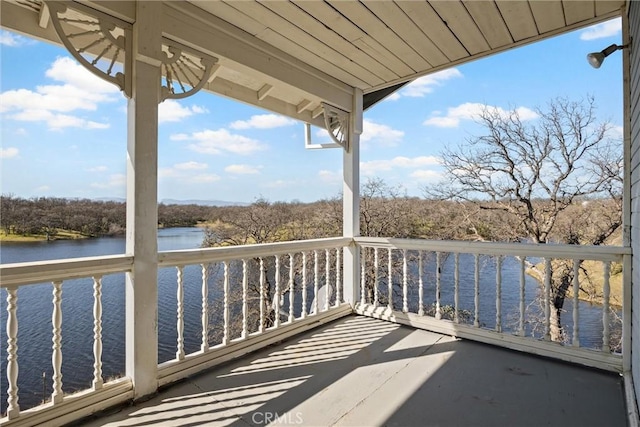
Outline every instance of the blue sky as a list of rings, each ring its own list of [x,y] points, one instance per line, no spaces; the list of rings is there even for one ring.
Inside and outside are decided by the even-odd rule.
[[[459,143],[483,131],[473,120],[483,104],[507,110],[518,108],[521,116],[535,121],[534,109],[559,96],[580,99],[593,94],[598,106],[598,116],[621,129],[623,112],[621,53],[613,53],[597,71],[586,62],[586,53],[601,50],[612,43],[622,43],[619,19],[480,60],[419,79],[365,112],[361,149],[362,182],[375,176],[394,186],[402,186],[409,195],[421,196],[423,187],[442,178],[437,156],[445,145]],[[36,197],[102,198],[125,197],[126,127],[126,99],[114,85],[101,81],[82,68],[64,49],[0,30],[1,193],[27,198]],[[184,100],[163,102],[160,106],[158,199],[194,199],[251,202],[260,197],[273,201],[310,201],[337,196],[341,192],[342,154],[339,149],[305,150],[303,124],[223,97],[202,92]],[[321,130],[313,128],[314,143],[328,139]]]

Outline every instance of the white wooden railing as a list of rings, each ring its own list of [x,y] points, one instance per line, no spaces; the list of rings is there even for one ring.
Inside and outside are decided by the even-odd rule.
[[[171,267],[176,269],[176,325],[177,337],[175,358],[160,364],[158,375],[160,385],[174,381],[257,348],[271,344],[315,325],[351,313],[351,307],[342,303],[342,249],[352,241],[346,238],[325,239],[166,252],[159,253],[159,267],[164,268]],[[201,272],[199,325],[201,341],[198,351],[185,354],[184,274],[187,268],[195,266]],[[211,306],[217,302],[221,315],[220,319],[212,319]],[[220,327],[218,337],[210,329],[212,324]],[[211,289],[219,290],[217,300],[211,298]]]
[[[6,289],[6,309],[7,361],[6,367],[7,389],[7,404],[6,417],[0,420],[4,423],[34,425],[48,423],[53,417],[58,425],[78,418],[71,413],[82,408],[93,407],[92,412],[131,398],[133,387],[127,377],[105,383],[102,372],[102,324],[103,320],[102,305],[102,283],[105,276],[132,271],[133,257],[122,255],[111,256],[10,264],[0,266],[0,288]],[[19,306],[18,294],[21,289],[43,283],[50,283],[52,295],[52,306],[51,329],[53,381],[50,401],[35,408],[21,412],[19,402],[18,374],[21,361],[18,356]],[[63,395],[62,365],[64,352],[62,345],[63,315],[62,305],[65,282],[89,277],[93,288],[93,351],[91,367],[93,377],[91,389],[72,395]],[[29,316],[41,314],[27,309]],[[28,305],[30,301],[23,301]]]
[[[361,293],[356,312],[362,314],[440,332],[609,370],[622,371],[622,329],[626,320],[623,316],[625,301],[611,302],[610,290],[611,264],[624,265],[624,258],[631,256],[628,248],[606,246],[542,245],[472,242],[437,241],[359,237],[355,239],[361,250]],[[601,332],[596,344],[586,345],[580,341],[582,319],[579,274],[583,262],[589,260],[602,263],[602,303],[591,310],[599,310]],[[562,329],[563,337],[562,342],[551,342],[552,317],[551,308],[551,293],[552,262],[567,260],[572,269],[572,279],[565,301],[571,308],[569,326]],[[526,273],[533,264],[543,272],[542,284],[537,282]],[[505,291],[518,298],[505,313]],[[504,262],[511,261],[511,279],[505,280]],[[613,322],[618,342],[611,342]],[[449,281],[442,278],[445,271],[449,274]],[[461,279],[461,270],[466,273],[467,279]],[[481,261],[491,268],[481,268]],[[443,301],[446,292],[448,303]]]
[[[346,237],[314,240],[167,252],[158,253],[159,269],[175,268],[176,312],[176,329],[175,358],[160,364],[157,369],[158,387],[238,356],[271,344],[323,323],[351,313],[351,306],[342,303],[342,249],[353,241]],[[0,288],[6,291],[6,352],[7,404],[6,415],[0,421],[4,425],[61,425],[133,398],[135,386],[127,376],[110,381],[103,379],[103,319],[114,314],[103,313],[103,278],[110,275],[132,272],[133,257],[124,255],[97,257],[0,265]],[[48,282],[52,293],[51,332],[52,393],[47,403],[21,411],[19,401],[18,373],[21,361],[18,357],[19,305],[31,302],[17,300],[20,290],[33,285],[45,289]],[[66,350],[62,344],[63,329],[80,320],[67,320],[63,323],[63,299],[74,299],[64,292],[66,282],[81,278],[81,285],[93,287],[93,356],[90,366],[73,360],[76,371],[92,371],[91,389],[63,391],[62,365]],[[201,287],[198,317],[201,339],[198,351],[186,353],[184,332],[190,317],[186,310],[185,287]],[[220,303],[222,334],[220,341],[212,344],[211,327],[217,324],[211,313],[211,304]],[[194,267],[200,271],[198,281],[188,280],[187,270]],[[260,291],[256,301],[252,301],[249,287],[257,287]],[[233,305],[232,295],[240,295],[239,304]],[[257,317],[256,328],[251,328],[249,320]],[[251,316],[251,310],[257,307],[258,316]],[[266,304],[271,297],[273,304]]]
[[[175,294],[175,343],[170,357],[157,366],[157,385],[161,386],[353,312],[413,326],[606,369],[621,371],[622,354],[611,350],[610,332],[611,306],[609,287],[610,267],[613,262],[629,265],[630,252],[627,248],[480,243],[368,238],[339,238],[166,252],[158,253],[158,268],[174,270],[175,282],[169,284]],[[135,384],[127,377],[106,381],[102,374],[103,318],[109,318],[110,312],[103,313],[103,277],[132,272],[133,256],[119,255],[92,258],[0,265],[0,286],[6,293],[7,414],[0,421],[9,425],[58,425],[75,420],[101,409],[133,398]],[[53,391],[48,403],[21,412],[19,404],[18,371],[21,362],[18,357],[19,306],[29,301],[18,301],[19,289],[49,282],[52,295],[51,351]],[[580,261],[593,260],[603,263],[602,328],[601,343],[596,350],[587,348],[579,338],[582,313],[578,299],[579,282],[574,279],[570,292],[572,328],[566,334],[571,338],[563,343],[550,342],[551,314],[549,310],[551,261],[560,259]],[[61,367],[65,351],[61,338],[66,325],[62,318],[65,283],[80,278],[93,290],[93,353],[90,366],[83,366],[92,372],[91,388],[74,394],[64,394]],[[543,310],[541,316],[542,333],[535,335],[527,308],[533,295],[527,288],[526,261],[542,265],[547,278],[540,287]],[[345,283],[343,249],[354,244],[360,249],[360,299],[354,307],[342,301],[355,299],[344,295],[345,290],[354,288],[352,283]],[[517,257],[517,281],[504,275],[504,263],[513,261]],[[481,262],[492,263],[494,272],[489,286]],[[505,306],[506,294],[517,295],[516,309]],[[195,348],[185,333],[186,329],[199,331]],[[492,300],[489,312],[485,312],[487,293]],[[627,312],[628,301],[623,301],[622,314]],[[186,298],[196,290],[195,302]]]

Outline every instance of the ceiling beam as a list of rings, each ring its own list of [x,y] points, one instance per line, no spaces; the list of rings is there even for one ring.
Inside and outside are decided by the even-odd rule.
[[[53,25],[40,26],[40,14],[32,9],[25,8],[13,3],[3,1],[1,6],[2,10],[0,14],[0,26],[23,35],[59,45],[61,44]]]
[[[324,128],[324,116],[314,116],[311,110],[298,111],[298,106],[286,102],[270,96],[266,96],[260,101],[256,95],[256,91],[241,85],[232,82],[221,77],[219,77],[204,85],[203,90],[234,99],[259,108],[268,110],[296,120],[312,124]]]
[[[276,87],[305,92],[310,99],[322,99],[329,103],[346,111],[351,111],[353,88],[285,53],[249,34],[212,15],[203,18],[204,11],[187,2],[169,2],[164,4],[164,20],[162,24],[165,35],[179,42],[204,51],[219,58],[224,65]]]

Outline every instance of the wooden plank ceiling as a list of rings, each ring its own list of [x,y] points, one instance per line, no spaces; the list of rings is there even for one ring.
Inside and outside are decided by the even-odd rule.
[[[363,89],[366,93],[518,45],[531,42],[617,15],[626,2],[619,0],[594,1],[568,0],[517,1],[511,0],[486,1],[476,0],[421,1],[409,0],[379,1],[348,1],[338,0],[316,1],[248,1],[226,0],[222,1],[191,1],[197,6],[275,47],[352,86]]]
[[[452,66],[599,22],[620,15],[626,4],[625,0],[430,0],[345,1],[341,0],[250,1],[228,0],[192,0],[188,2],[167,2],[171,10],[185,10],[202,21],[210,21],[212,27],[220,28],[247,44],[278,53],[279,57],[294,58],[296,63],[347,86],[359,88],[377,100],[386,88],[400,87],[402,83]],[[248,66],[236,58],[213,51],[209,46],[208,51],[220,59],[216,77],[205,89],[238,99],[305,121],[311,116],[317,119],[321,97],[290,82],[279,82],[258,71],[247,73]],[[117,2],[121,19],[136,9],[119,2],[83,1],[106,12]],[[13,4],[38,10],[39,0],[13,0]]]

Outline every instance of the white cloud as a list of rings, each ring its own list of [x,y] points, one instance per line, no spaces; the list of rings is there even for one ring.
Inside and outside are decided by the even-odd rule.
[[[5,46],[11,47],[15,47],[20,46],[27,43],[27,39],[23,37],[4,30],[0,30],[0,45]]]
[[[624,127],[622,126],[614,126],[609,130],[608,135],[609,137],[615,139],[622,139],[624,136]]]
[[[410,177],[416,180],[421,181],[429,181],[436,182],[442,179],[443,176],[440,172],[432,170],[416,170],[410,174]]]
[[[440,166],[440,160],[438,157],[430,156],[421,156],[412,158],[401,156],[399,156],[392,159],[376,160],[365,162],[361,162],[360,166],[361,170],[364,175],[374,175],[379,172],[384,171],[389,171],[398,168],[412,169],[430,166]]]
[[[109,169],[105,166],[94,166],[96,167],[87,168],[86,171],[91,172],[104,172],[108,170]]]
[[[229,126],[230,128],[238,130],[243,129],[268,129],[293,125],[297,121],[275,114],[265,114],[261,115],[253,115],[250,119],[245,121],[241,120],[232,122]]]
[[[50,186],[46,185],[44,185],[37,188],[36,189],[37,192],[46,192],[50,190],[51,189]]]
[[[598,24],[588,28],[581,32],[580,37],[581,40],[587,41],[610,37],[618,35],[621,31],[621,18],[617,18],[612,20]]]
[[[200,170],[207,169],[208,165],[204,163],[194,162],[196,161],[192,161],[188,162],[181,163],[174,165],[174,168],[178,170]]]
[[[67,114],[77,110],[96,111],[99,104],[113,102],[119,99],[119,88],[97,77],[69,57],[61,57],[56,59],[46,72],[46,76],[63,84],[45,85],[36,86],[35,91],[27,89],[16,89],[7,91],[0,94],[0,113],[10,113],[6,117],[14,120],[31,122],[42,121],[46,122],[51,129],[61,129],[67,127],[75,127],[87,129],[106,129],[110,125],[106,123],[102,123]]]
[[[19,152],[18,148],[12,147],[9,147],[5,148],[0,148],[0,158],[12,158],[18,156]]]
[[[424,125],[430,126],[454,128],[459,126],[462,120],[475,120],[479,118],[483,110],[487,109],[492,110],[503,116],[507,116],[510,112],[499,107],[494,107],[479,103],[465,103],[455,107],[447,108],[447,114],[443,117],[441,112],[437,111],[433,112],[431,117],[423,122]],[[537,118],[538,114],[534,111],[526,107],[519,107],[515,109],[522,121],[531,120]]]
[[[76,94],[96,101],[100,101],[104,100],[104,96],[110,94],[119,94],[120,90],[117,86],[98,77],[89,71],[75,60],[69,57],[59,57],[54,62],[50,68],[46,71],[45,75],[53,80],[65,83],[65,86],[44,86],[45,93],[49,91],[57,92],[61,95],[67,95],[63,90],[70,90],[77,91]]]
[[[400,99],[402,96],[408,97],[423,97],[428,94],[433,92],[436,87],[441,86],[446,82],[452,79],[463,77],[462,73],[456,68],[451,68],[421,77],[411,82],[385,99],[393,101]]]
[[[206,130],[199,132],[195,132],[190,135],[184,134],[171,135],[170,139],[176,141],[193,141],[193,143],[189,144],[188,148],[199,153],[206,154],[219,154],[225,152],[242,155],[247,155],[264,150],[268,147],[259,141],[243,136],[231,133],[225,129],[217,130]]]
[[[232,165],[226,166],[224,170],[229,173],[234,174],[258,174],[261,167],[254,167],[249,165],[241,164],[236,164]]]
[[[374,143],[386,146],[395,146],[399,144],[404,136],[404,131],[394,129],[386,125],[376,123],[370,120],[365,119],[363,122],[363,132],[360,137],[361,143]]]
[[[159,104],[158,113],[158,119],[159,123],[170,122],[178,122],[185,118],[196,114],[200,114],[208,112],[205,108],[198,106],[182,106],[177,100],[169,99]]]
[[[66,114],[55,114],[50,111],[42,110],[24,110],[10,116],[12,119],[21,121],[34,122],[43,121],[47,123],[48,127],[52,130],[58,130],[71,127],[85,129],[106,129],[111,126],[107,123],[101,123]]]
[[[126,176],[123,174],[114,174],[109,176],[108,180],[105,182],[95,182],[91,184],[91,187],[104,189],[109,188],[124,188],[126,184]]]

